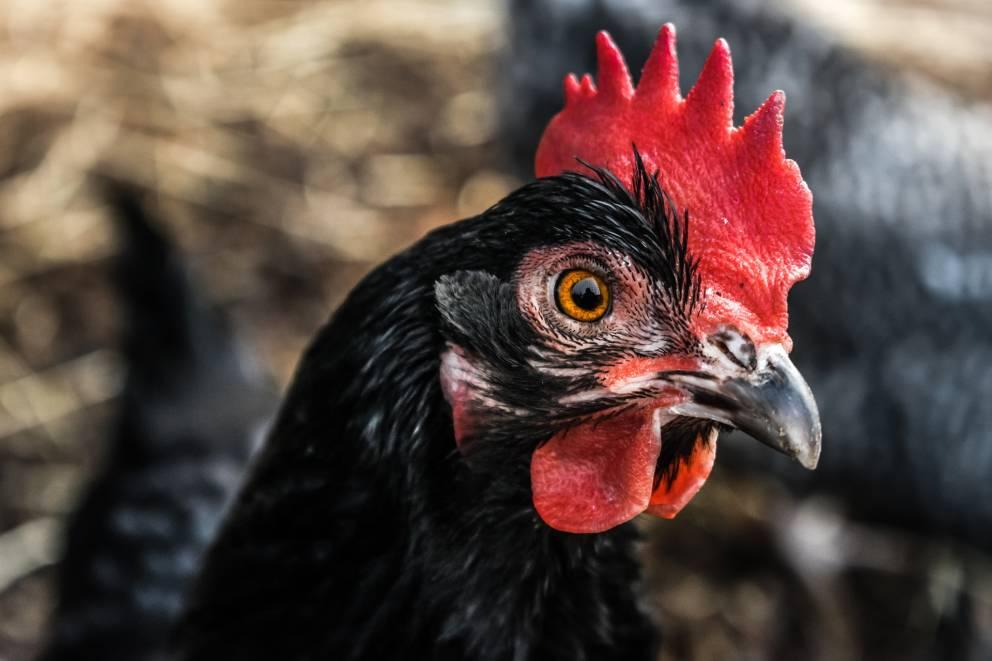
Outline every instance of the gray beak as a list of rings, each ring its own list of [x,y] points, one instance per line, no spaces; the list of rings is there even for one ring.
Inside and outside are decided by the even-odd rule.
[[[709,419],[734,427],[763,443],[795,459],[807,469],[815,469],[820,455],[822,431],[817,406],[808,385],[782,348],[777,346],[765,350],[754,369],[740,370],[735,374],[721,378],[708,373],[684,373],[668,375],[667,380],[678,385],[692,397],[691,401],[673,408],[672,412],[681,415]]]

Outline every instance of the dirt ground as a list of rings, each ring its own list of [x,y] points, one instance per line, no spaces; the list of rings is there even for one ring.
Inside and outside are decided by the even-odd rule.
[[[504,42],[502,4],[485,0],[252,1],[0,0],[0,661],[30,659],[45,626],[60,523],[99,457],[122,378],[117,346],[118,319],[106,271],[114,248],[105,211],[92,183],[94,173],[111,173],[154,192],[168,230],[176,237],[211,297],[227,309],[284,384],[308,338],[365,270],[437,225],[480,211],[516,186],[499,147],[493,63]],[[992,561],[975,550],[849,522],[829,501],[796,501],[773,484],[748,482],[717,469],[702,496],[675,524],[648,525],[647,557],[654,600],[669,639],[665,659],[913,659],[939,650],[954,659],[992,648]],[[916,70],[972,98],[992,99],[992,10],[981,0],[843,0],[827,11],[813,0],[790,0],[790,4],[871,57]]]

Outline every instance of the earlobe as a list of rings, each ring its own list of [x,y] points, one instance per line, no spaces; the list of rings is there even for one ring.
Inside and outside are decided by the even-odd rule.
[[[439,377],[443,395],[451,408],[454,438],[458,448],[473,433],[472,410],[487,388],[485,379],[476,359],[471,359],[469,351],[476,350],[497,323],[488,317],[499,308],[499,299],[502,283],[492,274],[481,271],[459,271],[441,277],[434,285],[436,303],[447,345],[440,357]]]
[[[471,405],[476,394],[483,386],[483,382],[473,363],[467,358],[460,347],[450,344],[441,356],[440,381],[444,397],[451,407],[454,437],[457,446],[461,448],[463,441],[472,434]]]

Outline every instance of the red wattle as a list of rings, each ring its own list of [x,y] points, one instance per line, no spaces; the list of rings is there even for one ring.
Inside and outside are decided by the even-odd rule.
[[[643,512],[670,519],[688,504],[705,482],[713,466],[716,450],[715,436],[708,442],[699,442],[692,453],[679,468],[676,478],[670,484],[664,480],[654,489],[655,468],[664,438],[659,436],[654,419],[655,412],[649,409],[636,409],[615,417],[589,422],[556,435],[534,452],[531,465],[533,500],[537,512],[548,525],[563,532],[578,533],[602,532],[628,521]]]
[[[690,501],[701,488],[709,476],[714,463],[716,452],[716,441],[712,440],[708,442],[698,442],[692,454],[679,468],[675,478],[670,485],[663,479],[657,489],[652,493],[647,512],[655,516],[668,519],[674,518]]]
[[[531,475],[534,505],[541,518],[551,527],[561,531],[575,533],[592,533],[605,531],[629,520],[645,510],[651,496],[655,466],[661,445],[653,429],[652,410],[635,410],[615,417],[589,422],[556,435],[534,452],[531,465]]]

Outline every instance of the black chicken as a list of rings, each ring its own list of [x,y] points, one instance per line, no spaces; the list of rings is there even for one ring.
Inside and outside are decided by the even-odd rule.
[[[679,93],[672,27],[665,27],[636,92],[618,52],[605,34],[599,36],[598,91],[590,79],[566,81],[567,106],[548,128],[536,162],[539,177],[479,216],[439,229],[369,274],[352,292],[306,352],[271,432],[203,565],[173,651],[179,659],[541,659],[655,659],[657,632],[640,605],[632,519],[644,511],[671,519],[702,486],[713,464],[718,429],[733,426],[813,467],[819,456],[819,419],[809,389],[788,358],[786,294],[808,272],[813,243],[810,193],[781,148],[782,95],[776,92],[738,130],[732,127],[732,72],[726,43],[718,42],[698,83],[683,101]],[[232,442],[246,436],[240,427],[226,429]]]
[[[537,157],[539,178],[479,216],[438,230],[365,277],[308,349],[264,451],[206,562],[181,635],[183,659],[654,659],[656,631],[639,606],[631,518],[644,511],[673,517],[702,485],[712,464],[718,426],[735,426],[813,467],[819,454],[819,421],[808,389],[786,356],[785,297],[790,284],[806,274],[813,243],[809,194],[780,147],[781,96],[775,95],[740,129],[731,129],[730,54],[720,41],[693,92],[682,102],[676,86],[673,31],[665,28],[636,95],[619,54],[601,34],[598,93],[589,80],[567,82],[568,106],[549,128]],[[652,134],[639,120],[651,117],[664,127]]]

